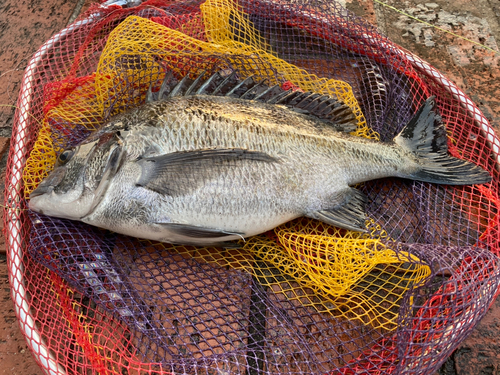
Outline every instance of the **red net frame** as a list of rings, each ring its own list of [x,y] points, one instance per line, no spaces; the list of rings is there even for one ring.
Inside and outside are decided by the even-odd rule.
[[[78,373],[79,361],[85,362],[87,371],[94,373],[113,373],[105,363],[109,358],[89,342],[86,327],[79,319],[78,310],[74,308],[76,300],[84,298],[72,295],[58,276],[35,262],[24,251],[28,239],[24,233],[27,223],[22,184],[22,172],[28,152],[36,136],[32,130],[36,127],[36,118],[41,116],[41,109],[33,106],[39,94],[33,75],[39,69],[39,65],[58,42],[85,25],[98,22],[112,11],[121,12],[119,8],[111,7],[82,19],[56,35],[43,45],[28,64],[21,88],[13,131],[6,181],[5,203],[8,208],[4,211],[8,255],[9,275],[16,312],[23,332],[38,362],[51,374]],[[450,348],[461,341],[486,310],[484,305],[479,309],[474,309],[475,292],[469,288],[471,280],[485,280],[481,293],[487,294],[490,303],[496,293],[496,283],[492,281],[491,275],[500,273],[496,259],[483,259],[483,263],[477,261],[476,253],[472,250],[462,260],[462,265],[443,287],[424,303],[424,307],[412,319],[411,329],[389,338],[385,338],[367,352],[344,367],[332,370],[331,374],[380,373],[412,373],[423,368],[429,371],[446,358]],[[493,202],[498,202],[497,192],[499,184],[500,142],[485,117],[470,99],[455,85],[434,68],[416,56],[384,39],[375,33],[371,34],[364,30],[350,29],[347,25],[335,36],[322,32],[320,13],[285,19],[288,25],[302,28],[312,34],[327,40],[335,38],[339,46],[396,70],[417,82],[425,82],[423,93],[414,93],[419,97],[434,95],[447,98],[446,103],[441,105],[440,111],[445,114],[463,111],[472,118],[486,140],[493,156],[494,163],[486,166],[493,174],[493,185],[496,190],[483,192]],[[47,335],[50,329],[57,330],[57,322],[43,318],[45,326],[40,326],[39,312],[45,310],[41,300],[58,297],[58,304],[64,313],[61,318],[74,332],[73,340],[84,349],[85,359],[78,358],[78,351],[67,357],[52,351],[51,342],[69,340],[56,331]],[[117,345],[117,350],[124,354],[117,360],[113,360],[115,364],[144,373],[169,373],[159,365],[138,360],[134,351],[124,344]],[[483,235],[482,239],[488,246],[493,255],[498,255],[500,235],[495,223],[499,220],[491,220],[491,226]],[[38,280],[46,280],[53,288],[45,295],[30,295],[35,274],[39,274]],[[450,324],[457,315],[466,316],[459,336],[450,338]],[[113,320],[114,333],[103,329],[102,340],[118,331],[122,340],[128,328]],[[277,17],[284,17],[287,13],[286,5],[266,3]],[[458,299],[471,308],[467,311],[454,311],[450,301]],[[108,321],[109,316],[95,316],[95,321],[88,324],[98,324]],[[377,53],[381,46],[387,47],[393,54],[388,56]],[[432,346],[443,347],[438,354],[429,350]],[[460,133],[460,122],[456,120],[454,131]],[[433,335],[427,334],[432,326]],[[31,279],[25,278],[28,271]],[[361,44],[352,40],[363,40]],[[459,152],[459,148],[450,152]]]

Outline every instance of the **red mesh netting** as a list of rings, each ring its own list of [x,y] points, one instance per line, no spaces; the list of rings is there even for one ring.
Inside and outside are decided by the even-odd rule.
[[[53,374],[432,374],[484,315],[495,296],[500,282],[498,138],[476,106],[455,86],[433,68],[376,32],[375,28],[335,3],[309,0],[290,1],[242,0],[227,14],[232,43],[223,53],[213,43],[216,27],[209,20],[208,9],[223,14],[229,2],[151,0],[130,9],[95,7],[44,45],[28,65],[19,96],[6,177],[5,214],[10,282],[18,319],[39,364]],[[366,213],[372,222],[370,234],[362,238],[307,220],[294,221],[263,237],[248,240],[242,250],[226,250],[168,246],[115,234],[79,223],[29,212],[25,195],[48,172],[59,149],[76,144],[112,115],[141,104],[148,86],[158,80],[168,59],[169,68],[184,74],[202,68],[211,72],[221,69],[256,72],[281,85],[302,86],[317,78],[348,82],[359,107],[358,123],[371,129],[359,135],[378,134],[382,141],[391,140],[408,122],[422,102],[433,94],[448,131],[450,154],[477,163],[493,175],[491,184],[450,187],[397,179],[372,180],[359,188],[370,198]],[[121,30],[143,25],[162,32],[176,31],[204,48],[168,55],[156,50],[126,52],[110,71],[118,77],[110,90],[103,90],[102,53]],[[318,264],[334,246],[346,259],[359,261],[365,270],[339,289],[315,283]],[[346,252],[339,244],[362,242],[381,257],[378,263]],[[327,240],[329,246],[312,256],[310,244]],[[26,172],[27,160],[40,160],[42,167]],[[342,83],[330,90],[340,96]],[[299,237],[306,227],[308,237]],[[289,77],[279,69],[286,66]]]

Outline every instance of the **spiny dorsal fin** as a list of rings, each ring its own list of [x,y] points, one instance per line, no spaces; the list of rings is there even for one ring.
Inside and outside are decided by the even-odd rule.
[[[167,73],[158,93],[153,93],[151,87],[148,91],[146,98],[147,103],[165,98],[170,98],[178,96],[199,95],[206,95],[225,96],[249,100],[254,100],[270,104],[278,104],[283,105],[294,111],[317,118],[328,123],[338,130],[346,132],[355,131],[357,124],[356,116],[349,107],[339,100],[318,93],[287,90],[282,89],[279,85],[269,87],[265,80],[256,81],[252,75],[243,80],[237,79],[237,72],[233,71],[230,75],[217,72],[203,81],[205,72],[201,73],[197,78],[193,80],[186,76],[179,81],[174,78],[171,72]]]

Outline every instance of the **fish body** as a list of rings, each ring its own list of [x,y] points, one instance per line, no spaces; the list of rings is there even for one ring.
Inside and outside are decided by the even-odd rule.
[[[346,229],[364,230],[364,195],[350,186],[366,181],[391,176],[449,184],[467,184],[488,182],[491,178],[487,172],[472,164],[446,155],[446,139],[439,116],[435,113],[433,98],[428,100],[409,124],[390,144],[348,135],[353,125],[353,115],[347,107],[330,98],[312,94],[273,92],[253,84],[236,94],[219,96],[207,89],[188,94],[196,83],[192,83],[184,93],[177,92],[181,81],[171,90],[168,99],[155,100],[116,117],[80,145],[62,153],[54,170],[31,195],[30,208],[48,215],[76,220],[124,234],[158,241],[182,244],[209,245],[259,234],[300,216],[308,216]],[[212,75],[205,85],[221,86]],[[275,104],[279,95],[288,97],[283,104]],[[270,92],[265,100],[256,98],[266,90]],[[253,100],[244,98],[253,87]],[[233,89],[240,83],[229,85]]]

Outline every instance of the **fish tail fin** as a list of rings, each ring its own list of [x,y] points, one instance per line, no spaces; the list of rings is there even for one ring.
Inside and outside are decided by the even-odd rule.
[[[470,162],[453,157],[447,154],[448,149],[447,142],[446,130],[441,118],[435,111],[435,96],[428,98],[405,128],[394,138],[394,142],[400,146],[417,154],[419,159],[418,163],[421,168],[417,171],[404,177],[419,181],[452,185],[467,185],[487,183],[491,181],[491,176],[487,171],[476,165]]]

